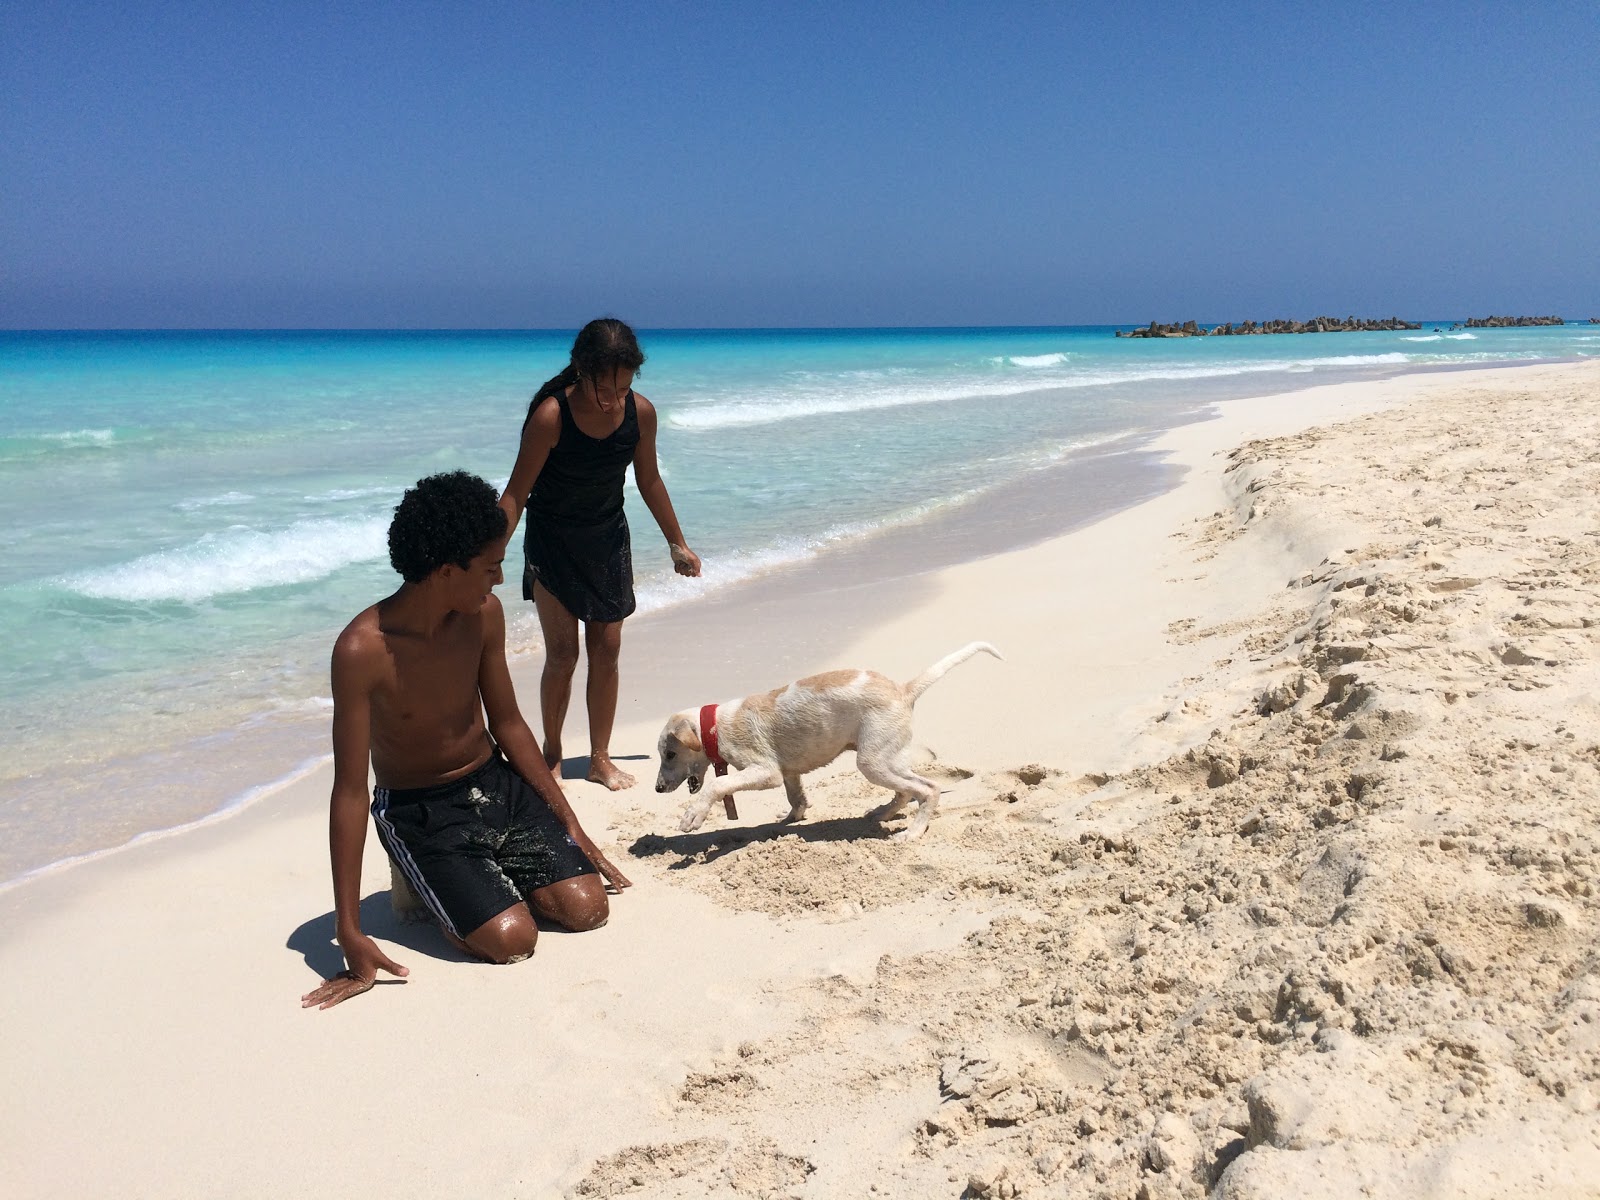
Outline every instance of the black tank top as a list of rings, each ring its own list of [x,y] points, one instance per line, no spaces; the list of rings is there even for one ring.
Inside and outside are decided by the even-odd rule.
[[[526,507],[529,515],[543,521],[554,521],[571,525],[591,525],[611,521],[623,513],[623,486],[628,466],[632,463],[639,436],[635,398],[630,388],[625,398],[623,418],[617,429],[603,438],[592,438],[579,429],[572,416],[566,396],[556,395],[562,417],[558,443],[552,448],[530,492]]]

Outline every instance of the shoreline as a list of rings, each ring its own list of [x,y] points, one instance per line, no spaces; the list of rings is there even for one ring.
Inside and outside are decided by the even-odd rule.
[[[984,636],[1008,656],[966,664],[919,702],[916,730],[945,791],[940,814],[917,843],[888,843],[860,816],[873,800],[846,761],[814,775],[812,819],[781,828],[782,793],[751,793],[739,821],[676,834],[681,799],[566,783],[588,830],[635,880],[604,930],[544,937],[532,962],[504,969],[461,961],[435,933],[388,916],[387,870],[368,839],[362,920],[413,974],[325,1014],[301,1012],[296,997],[333,965],[323,771],[187,837],[162,839],[0,895],[0,975],[0,1019],[29,1032],[0,1051],[11,1088],[0,1103],[17,1148],[4,1171],[20,1196],[182,1192],[188,1166],[165,1147],[204,1144],[227,1165],[229,1194],[270,1197],[384,1179],[396,1196],[433,1195],[440,1177],[475,1195],[802,1195],[1091,1194],[1197,1195],[1205,1171],[1225,1171],[1227,1200],[1309,1193],[1396,1197],[1481,1178],[1479,1194],[1578,1195],[1594,1173],[1600,1058],[1578,1017],[1600,998],[1579,966],[1594,929],[1593,821],[1569,807],[1598,769],[1585,758],[1600,726],[1582,703],[1584,638],[1556,589],[1533,593],[1547,622],[1503,647],[1469,613],[1504,592],[1493,619],[1512,623],[1519,591],[1486,586],[1523,570],[1523,545],[1591,574],[1592,492],[1542,484],[1588,468],[1549,431],[1541,397],[1593,396],[1600,372],[1592,364],[1327,386],[1290,407],[1263,396],[1163,434],[1153,446],[1184,474],[1176,487],[1032,547],[867,586],[841,574],[707,613],[687,608],[634,647],[633,671],[676,699],[709,700],[781,682],[781,664],[870,666],[905,678],[960,642]],[[1503,754],[1472,780],[1448,774],[1472,746],[1498,748],[1556,702],[1577,740]],[[667,709],[651,694],[620,712],[614,744],[647,751]],[[1411,638],[1350,625],[1393,597],[1419,613]],[[1397,502],[1432,472],[1469,482],[1413,513]],[[1478,799],[1498,781],[1526,790],[1500,815]],[[449,1138],[395,1113],[457,1113]],[[860,596],[887,587],[903,608],[864,612]],[[1513,408],[1532,440],[1481,416]],[[1316,655],[1328,659],[1327,678],[1294,690]],[[561,1106],[538,1096],[550,1079],[563,1080]],[[1517,1170],[1532,1151],[1544,1183]],[[1505,472],[1524,445],[1542,456]]]
[[[1295,397],[1320,388],[1348,386],[1351,381],[1311,382],[1285,391],[1275,378],[1216,398],[1204,395],[1214,387],[1204,380],[1183,381],[1183,390],[1202,393],[1191,410],[1172,414],[1162,427],[1066,451],[1058,462],[1032,468],[966,501],[926,515],[825,544],[820,550],[764,568],[709,591],[678,598],[638,615],[628,626],[629,643],[654,636],[649,623],[659,619],[676,626],[675,612],[708,604],[724,613],[775,591],[807,586],[810,578],[837,578],[842,574],[884,586],[907,574],[966,563],[1052,538],[1105,518],[1168,487],[1150,483],[1166,470],[1150,446],[1165,434],[1190,422],[1214,420],[1216,406],[1269,396]],[[276,740],[274,753],[293,762],[278,778],[248,784],[214,808],[176,824],[141,830],[119,844],[91,849],[27,869],[0,884],[0,895],[56,871],[71,870],[151,839],[171,837],[234,815],[299,779],[312,764],[329,758],[314,752],[306,733],[323,725],[281,709],[249,718],[252,722],[270,719],[265,731]],[[1486,370],[1525,370],[1574,360],[1416,366],[1400,370],[1370,366],[1357,374],[1357,383]],[[157,760],[176,767],[206,741],[222,737],[246,746],[249,726],[203,733],[197,741],[157,749]],[[515,626],[536,633],[513,589],[501,595]],[[123,756],[93,764],[103,772],[134,770],[133,757]],[[540,652],[536,641],[512,649],[513,670]],[[800,667],[801,658],[789,656],[772,660],[772,676]],[[1026,503],[1027,492],[1047,490],[1055,506]],[[568,745],[583,745],[573,734],[582,727],[583,713],[574,713],[577,723],[568,730]],[[1081,495],[1099,487],[1112,498],[1090,503]],[[625,658],[624,671],[634,672],[634,664]]]

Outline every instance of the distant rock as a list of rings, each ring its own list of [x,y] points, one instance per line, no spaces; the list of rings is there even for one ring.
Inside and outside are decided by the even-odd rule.
[[[1261,323],[1246,321],[1236,325],[1228,323],[1206,328],[1191,320],[1178,324],[1164,324],[1152,321],[1148,327],[1115,331],[1115,337],[1144,338],[1163,338],[1209,336],[1235,336],[1265,334],[1287,334],[1368,331],[1416,330],[1421,328],[1420,323],[1404,321],[1397,317],[1382,319],[1357,319],[1352,316],[1342,319],[1319,315],[1305,322],[1285,319],[1277,319]]]
[[[1467,328],[1492,328],[1550,326],[1561,326],[1565,324],[1563,318],[1556,316],[1527,316],[1513,317],[1492,315],[1488,317],[1468,319],[1463,326]]]

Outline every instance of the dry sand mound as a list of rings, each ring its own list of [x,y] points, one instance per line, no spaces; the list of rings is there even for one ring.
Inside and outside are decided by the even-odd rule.
[[[849,771],[813,784],[812,821],[657,838],[641,815],[634,850],[651,867],[728,905],[796,920],[849,920],[862,909],[985,895],[999,915],[955,951],[880,961],[874,978],[810,983],[805,1023],[693,1075],[662,1117],[671,1139],[623,1149],[593,1166],[576,1195],[673,1197],[960,1196],[1600,1196],[1600,909],[1600,674],[1600,404],[1575,386],[1539,399],[1469,390],[1341,427],[1242,447],[1230,468],[1237,506],[1188,534],[1200,563],[1239,538],[1272,538],[1308,522],[1351,531],[1342,556],[1304,566],[1270,607],[1215,629],[1174,628],[1174,638],[1213,640],[1218,666],[1174,692],[1164,723],[1186,730],[1189,749],[1105,781],[1039,768],[947,781],[943,812],[919,842],[887,843],[862,816],[876,796]],[[1500,420],[1535,436],[1514,446],[1493,433]]]

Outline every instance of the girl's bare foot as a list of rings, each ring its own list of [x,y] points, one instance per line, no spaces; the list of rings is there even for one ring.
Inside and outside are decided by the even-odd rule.
[[[608,755],[591,753],[587,777],[589,781],[601,784],[612,791],[624,790],[636,786],[637,780],[633,776],[623,771],[614,764]]]

